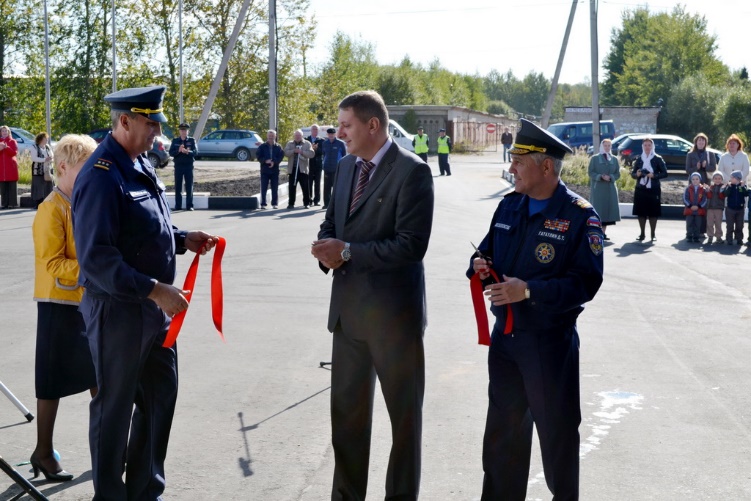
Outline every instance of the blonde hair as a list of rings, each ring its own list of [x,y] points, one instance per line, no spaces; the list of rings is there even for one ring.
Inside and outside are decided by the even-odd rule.
[[[0,125],[0,131],[2,130],[6,130],[8,134],[8,136],[11,136],[11,132],[9,127],[6,125]]]
[[[73,167],[83,160],[87,159],[94,151],[98,147],[94,139],[87,135],[69,134],[59,140],[54,148],[54,159],[56,164],[63,163],[67,166]]]

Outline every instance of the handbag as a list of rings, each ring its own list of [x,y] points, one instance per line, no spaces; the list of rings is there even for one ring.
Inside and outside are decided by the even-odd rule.
[[[53,181],[53,178],[51,170],[52,168],[53,167],[44,165],[43,168],[44,181],[50,182]]]

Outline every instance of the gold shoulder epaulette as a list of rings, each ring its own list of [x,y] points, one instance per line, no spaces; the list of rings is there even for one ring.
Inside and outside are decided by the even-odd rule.
[[[111,165],[111,161],[104,159],[100,158],[94,163],[93,167],[109,171]]]

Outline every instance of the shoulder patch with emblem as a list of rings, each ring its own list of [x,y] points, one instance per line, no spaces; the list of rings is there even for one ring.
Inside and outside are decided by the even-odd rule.
[[[99,158],[98,158],[94,164],[93,167],[105,170],[109,170],[112,163],[111,161],[105,159]]]
[[[603,239],[602,235],[598,232],[594,231],[588,231],[587,234],[588,243],[591,250],[595,256],[599,256],[603,251]]]

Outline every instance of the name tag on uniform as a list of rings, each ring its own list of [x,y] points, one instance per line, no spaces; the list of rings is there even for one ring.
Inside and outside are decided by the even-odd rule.
[[[566,238],[563,234],[550,231],[548,231],[540,230],[537,235],[541,237],[552,239],[554,240],[563,242]]]
[[[494,227],[499,228],[504,230],[508,230],[512,227],[510,225],[498,222],[499,223],[495,223]]]
[[[140,200],[146,198],[150,196],[149,192],[146,190],[137,190],[133,191],[129,191],[127,194],[130,199],[135,200]]]

